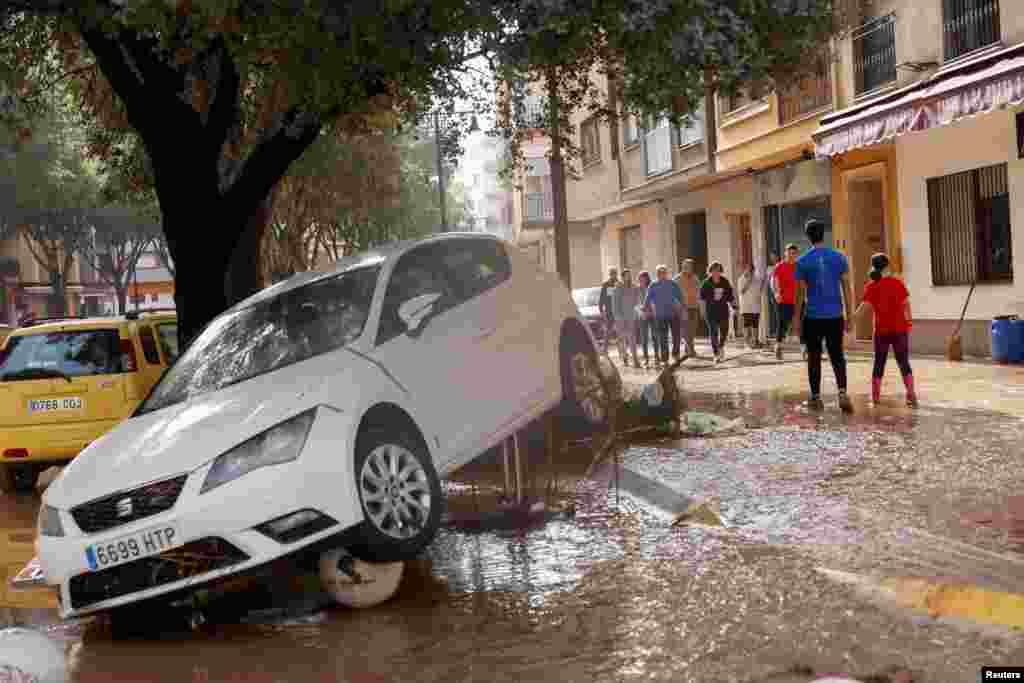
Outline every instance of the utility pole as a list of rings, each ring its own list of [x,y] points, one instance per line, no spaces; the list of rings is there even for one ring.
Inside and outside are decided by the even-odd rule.
[[[434,125],[438,181],[439,201],[441,224],[441,230],[446,233],[448,229],[446,201],[446,194],[444,174],[440,127],[440,112],[434,111]]]

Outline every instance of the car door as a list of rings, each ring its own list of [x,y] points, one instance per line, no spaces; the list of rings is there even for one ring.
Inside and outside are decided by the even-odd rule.
[[[471,319],[444,263],[445,242],[421,245],[401,256],[393,268],[386,288],[372,357],[386,368],[409,393],[418,418],[426,423],[418,425],[427,439],[440,446],[439,457],[441,467],[449,462],[459,443],[466,438],[467,424],[473,421],[471,381],[475,361],[471,361],[478,336],[485,331]],[[430,294],[439,296],[430,315],[412,335],[399,317],[400,305],[417,297]]]
[[[535,351],[539,344],[537,322],[546,302],[532,301],[527,288],[516,287],[512,279],[511,261],[503,245],[497,240],[482,237],[454,240],[445,264],[464,302],[465,317],[478,329],[471,358],[476,368],[473,384],[477,432],[462,445],[467,448],[480,447],[479,439],[489,437],[519,417],[529,409],[530,399],[544,383],[536,377],[544,371],[534,363]],[[466,452],[460,454],[463,460],[470,460],[476,453]]]

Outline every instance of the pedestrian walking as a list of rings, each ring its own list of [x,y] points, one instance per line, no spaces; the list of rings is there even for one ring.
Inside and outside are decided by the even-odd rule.
[[[783,359],[782,345],[789,331],[794,318],[796,307],[797,284],[796,279],[796,265],[799,252],[799,247],[793,243],[786,246],[785,260],[776,265],[773,271],[773,284],[772,288],[775,293],[775,299],[779,313],[779,320],[775,346],[775,354],[778,361]]]
[[[824,341],[835,376],[839,394],[839,406],[845,412],[853,412],[852,404],[847,393],[847,371],[843,337],[849,332],[852,301],[848,275],[849,267],[846,257],[838,251],[824,245],[825,224],[818,220],[810,218],[805,226],[805,233],[811,244],[811,249],[798,259],[796,264],[797,294],[798,306],[806,299],[806,309],[801,325],[804,340],[807,345],[807,361],[810,395],[807,406],[812,409],[821,409],[823,405],[820,395],[821,385],[822,342]]]
[[[686,348],[683,359],[698,357],[695,345],[695,341],[700,317],[700,282],[695,272],[695,259],[688,258],[683,260],[680,266],[680,275],[676,278],[682,294],[682,301],[685,309],[682,327],[682,335]]]
[[[668,341],[673,316],[679,314],[682,307],[681,294],[678,284],[668,278],[668,267],[660,264],[656,269],[656,280],[648,289],[644,304],[653,310],[655,335],[654,333],[656,362],[662,364],[667,364],[669,356]]]
[[[775,284],[775,267],[782,261],[777,254],[773,253],[769,256],[766,278],[766,294],[768,315],[767,338],[773,340],[777,337],[779,320],[778,304],[776,300],[776,294],[774,288]]]
[[[637,307],[641,302],[641,297],[644,292],[633,284],[631,271],[625,268],[622,272],[620,284],[611,290],[612,309],[619,353],[621,359],[624,366],[629,366],[629,357],[632,356],[633,367],[639,367],[636,345],[637,327]]]
[[[649,307],[645,304],[647,297],[647,292],[651,284],[651,278],[649,272],[643,271],[639,273],[637,280],[640,292],[639,301],[636,310],[638,316],[637,333],[637,343],[641,346],[645,360],[644,367],[650,368],[650,359],[648,351],[648,341],[653,342],[653,315]],[[655,355],[657,360],[657,348],[655,344]]]
[[[748,348],[754,349],[759,347],[759,330],[762,299],[765,283],[765,276],[753,263],[749,263],[744,266],[738,282],[740,305],[740,313],[742,318],[744,335]]]
[[[873,311],[874,329],[874,365],[872,377],[872,403],[880,403],[882,381],[890,347],[891,347],[902,376],[906,392],[906,403],[912,407],[918,405],[912,371],[909,361],[909,333],[912,326],[912,318],[908,290],[900,279],[885,274],[890,262],[886,253],[876,253],[871,259],[870,281],[865,286],[863,300],[854,315],[857,319],[865,309]]]
[[[608,272],[608,279],[602,285],[600,291],[598,307],[604,324],[604,354],[608,353],[612,335],[614,334],[614,318],[611,305],[611,291],[618,283],[618,272],[617,268],[610,268]]]
[[[704,282],[700,292],[700,296],[705,305],[705,310],[708,332],[716,365],[725,361],[724,351],[729,328],[729,319],[735,300],[733,288],[730,282],[725,278],[723,265],[716,261],[711,263],[708,269],[708,277]]]

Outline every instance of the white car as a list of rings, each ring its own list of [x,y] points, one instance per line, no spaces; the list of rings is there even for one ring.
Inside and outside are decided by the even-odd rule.
[[[165,374],[133,416],[90,445],[47,489],[40,508],[37,551],[45,583],[57,590],[64,618],[105,611],[153,598],[170,599],[284,558],[345,547],[359,561],[394,562],[416,556],[435,536],[441,516],[441,479],[551,409],[557,410],[565,429],[601,429],[606,425],[604,396],[593,342],[567,289],[555,275],[543,272],[519,249],[487,235],[452,233],[348,257],[326,273],[304,273],[259,292],[213,320]]]

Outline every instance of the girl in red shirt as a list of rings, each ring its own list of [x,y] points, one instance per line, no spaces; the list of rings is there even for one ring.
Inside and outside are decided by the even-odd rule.
[[[872,402],[880,403],[881,385],[890,345],[900,369],[906,389],[906,398],[908,406],[917,406],[917,401],[912,372],[909,362],[909,332],[912,326],[909,293],[901,280],[883,274],[890,264],[886,254],[878,253],[871,258],[872,270],[870,274],[871,281],[864,288],[863,301],[853,316],[858,316],[866,307],[874,312],[874,366],[872,380]]]

